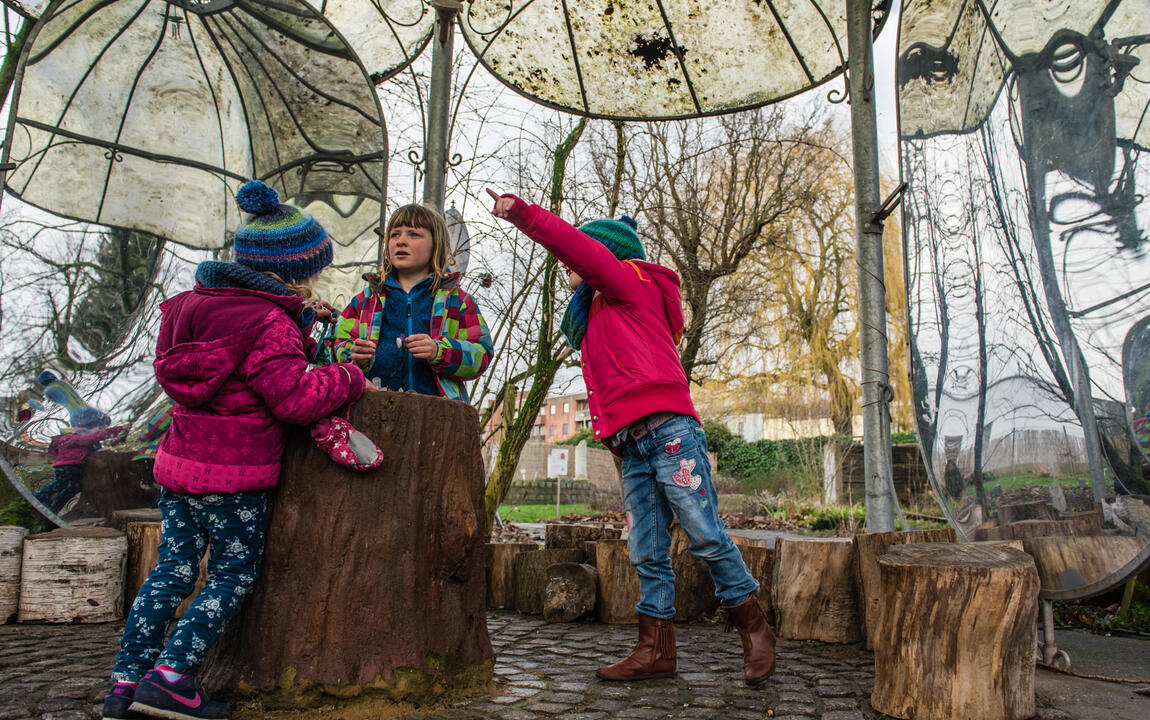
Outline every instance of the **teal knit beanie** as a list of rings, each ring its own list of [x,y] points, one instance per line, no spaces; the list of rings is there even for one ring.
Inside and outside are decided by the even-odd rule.
[[[333,258],[332,242],[325,230],[310,214],[291,205],[281,203],[275,190],[257,179],[244,184],[236,194],[237,205],[252,217],[235,235],[233,252],[235,262],[260,272],[273,272],[286,282],[305,279],[318,273],[331,263]]]
[[[640,239],[637,233],[637,222],[629,216],[624,215],[617,219],[599,219],[591,221],[582,225],[578,229],[607,247],[618,260],[638,259],[646,261],[646,255]]]

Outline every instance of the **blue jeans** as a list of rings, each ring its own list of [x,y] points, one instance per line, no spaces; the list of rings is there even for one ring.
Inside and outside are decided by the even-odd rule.
[[[193,672],[251,590],[258,575],[263,554],[267,520],[267,491],[257,491],[233,494],[184,495],[163,488],[159,504],[162,515],[158,562],[137,594],[128,616],[112,677],[116,681],[135,682],[156,665],[165,664],[180,672]],[[178,607],[193,592],[200,560],[210,545],[207,581],[165,643],[164,639]]]
[[[629,555],[640,579],[640,600],[636,610],[647,616],[669,620],[674,616],[675,582],[669,555],[672,514],[677,516],[688,537],[690,551],[707,563],[721,603],[728,606],[738,604],[759,590],[759,585],[747,568],[737,547],[730,538],[718,513],[717,495],[712,482],[705,437],[698,421],[689,416],[677,415],[639,439],[627,439],[619,447],[622,454],[625,503],[630,526]]]

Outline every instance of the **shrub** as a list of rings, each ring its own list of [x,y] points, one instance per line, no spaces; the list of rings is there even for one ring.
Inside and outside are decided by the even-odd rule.
[[[593,430],[590,428],[584,428],[565,439],[556,442],[557,445],[566,445],[575,446],[586,439],[588,448],[607,449],[605,445],[599,440],[593,437]]]

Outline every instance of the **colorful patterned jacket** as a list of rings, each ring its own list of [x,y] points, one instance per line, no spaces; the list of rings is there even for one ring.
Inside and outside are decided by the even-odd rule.
[[[487,327],[473,298],[459,287],[460,273],[451,273],[443,280],[434,294],[430,322],[430,334],[439,346],[438,354],[431,364],[441,396],[467,402],[468,395],[463,382],[477,377],[485,370],[493,355],[493,343]],[[341,313],[331,352],[337,362],[350,362],[354,339],[362,338],[378,342],[387,290],[377,274],[364,274],[369,286],[353,298]],[[374,375],[370,364],[364,373],[370,378]]]

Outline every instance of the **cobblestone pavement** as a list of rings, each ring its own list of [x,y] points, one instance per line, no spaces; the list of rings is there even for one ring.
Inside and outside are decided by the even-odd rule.
[[[502,720],[534,720],[548,718],[583,720],[682,718],[720,718],[732,720],[874,720],[882,716],[868,706],[873,678],[872,655],[857,646],[780,641],[778,671],[759,688],[748,688],[741,681],[741,653],[737,633],[724,634],[720,625],[705,623],[678,624],[678,675],[674,678],[629,684],[607,683],[594,678],[594,668],[625,655],[635,639],[635,627],[590,623],[550,625],[537,616],[492,613],[487,621],[497,659],[490,694],[431,711],[405,715],[401,720],[498,718]],[[96,700],[106,688],[121,627],[116,623],[97,625],[0,625],[0,720],[85,720],[101,716]],[[1039,719],[1077,717],[1043,708],[1041,695]],[[321,714],[331,720],[341,717],[339,711]]]

